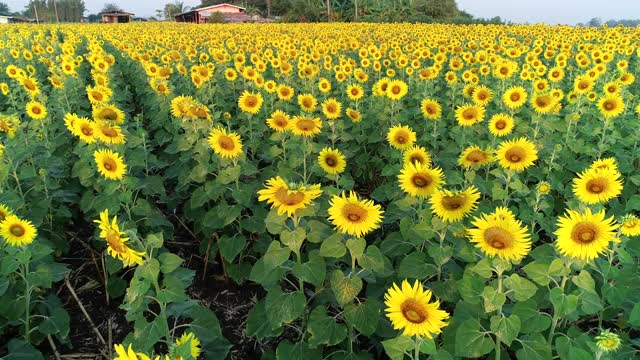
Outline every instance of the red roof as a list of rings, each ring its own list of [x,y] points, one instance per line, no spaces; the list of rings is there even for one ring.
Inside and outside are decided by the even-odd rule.
[[[230,4],[226,3],[222,3],[222,4],[213,5],[195,9],[191,10],[194,11],[199,11],[212,9],[220,7],[226,7],[226,6],[244,10],[246,10],[246,8]]]

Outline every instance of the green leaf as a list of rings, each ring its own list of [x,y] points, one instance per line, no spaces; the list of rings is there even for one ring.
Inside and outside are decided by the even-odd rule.
[[[334,234],[329,226],[319,221],[315,220],[310,220],[308,223],[310,230],[307,236],[307,241],[314,243],[321,243],[327,238]]]
[[[513,274],[504,280],[504,284],[507,289],[513,290],[514,298],[518,301],[524,301],[532,297],[537,291],[537,286],[533,283],[527,279],[523,278],[516,274]]]
[[[388,340],[382,341],[383,346],[387,355],[388,355],[391,360],[403,360],[406,352],[412,351],[415,347],[414,339],[412,337],[404,336],[400,336]]]
[[[549,298],[554,308],[554,312],[557,316],[562,317],[566,316],[572,312],[576,311],[577,306],[579,298],[575,295],[571,294],[567,295],[563,293],[563,289],[559,288],[553,288],[549,293]]]
[[[148,280],[152,282],[156,281],[159,275],[160,267],[158,260],[153,258],[146,261],[143,265],[139,266],[136,270],[136,274],[140,274],[141,277]]]
[[[501,315],[493,315],[490,320],[490,328],[499,339],[508,346],[511,346],[511,344],[517,337],[520,331],[521,326],[521,322],[517,315],[512,315],[508,317],[505,317]]]
[[[494,288],[490,286],[486,286],[482,293],[482,297],[484,301],[484,310],[488,313],[501,309],[506,301],[506,297],[503,293],[499,292]]]
[[[57,334],[61,338],[66,338],[69,332],[70,316],[64,308],[60,306],[52,309],[50,314],[42,322],[39,326],[38,329],[42,334],[47,335],[53,335]]]
[[[552,355],[551,348],[542,334],[536,333],[538,334],[533,334],[524,336],[520,339],[520,343],[522,346],[522,348],[516,352],[518,360],[552,360]]]
[[[265,223],[267,230],[270,234],[279,234],[285,229],[284,225],[287,219],[287,215],[278,215],[276,210],[272,209],[267,215],[266,220],[265,218]]]
[[[232,237],[223,234],[219,241],[219,250],[224,259],[229,262],[232,262],[235,258],[244,248],[246,244],[247,240],[245,236],[239,235]]]
[[[636,211],[640,211],[640,195],[633,195],[627,200],[626,205],[626,211],[629,212]]]
[[[361,278],[355,275],[351,277],[345,277],[342,271],[336,269],[331,275],[330,281],[332,289],[335,295],[337,302],[342,306],[346,305],[346,304],[351,302],[360,292],[362,288],[363,284]]]
[[[295,263],[292,269],[293,273],[301,280],[312,284],[318,288],[321,288],[324,284],[326,276],[326,264],[323,258],[315,254],[310,255],[310,260],[303,264]]]
[[[577,276],[572,276],[572,282],[582,289],[588,292],[594,293],[596,292],[595,287],[595,281],[591,276],[586,270],[582,270]]]
[[[279,241],[275,240],[272,241],[263,257],[265,267],[269,270],[273,269],[281,265],[288,260],[291,252],[289,248],[282,247]]]
[[[539,261],[534,261],[522,267],[529,278],[538,284],[542,286],[546,286],[550,283],[550,278],[548,274],[549,270],[549,264]]]
[[[8,342],[8,354],[1,359],[6,360],[45,360],[42,354],[30,344],[21,339],[14,338]]]
[[[366,253],[362,255],[358,261],[358,264],[363,268],[371,271],[376,273],[380,273],[384,272],[384,256],[381,252],[378,247],[374,245],[371,245],[367,247]]]
[[[294,344],[287,340],[286,340],[279,343],[276,352],[276,360],[298,360],[302,359],[307,360],[322,360],[322,349],[310,349],[308,345],[305,342],[301,342]]]
[[[369,299],[368,301],[354,304],[347,304],[344,308],[344,314],[346,322],[350,324],[364,335],[366,336],[370,336],[375,332],[380,316],[381,304],[375,300]]]
[[[192,321],[190,327],[201,342],[203,353],[202,358],[225,359],[232,346],[223,336],[218,319],[213,311],[201,305],[197,305],[191,309],[190,314]]]
[[[640,303],[635,303],[629,316],[628,323],[633,326],[638,327],[640,327]]]
[[[556,337],[555,343],[557,352],[561,360],[593,360],[593,356],[587,351],[583,349],[573,345],[573,340],[563,336]]]
[[[303,293],[299,291],[296,291],[288,293],[284,292],[278,287],[269,290],[265,300],[265,308],[269,322],[271,323],[272,329],[276,329],[282,326],[282,324],[290,323],[303,315],[306,303],[306,299]]]
[[[224,184],[228,184],[235,181],[237,179],[238,179],[241,173],[241,168],[238,164],[238,166],[230,166],[223,169],[218,175],[216,179],[219,183]],[[207,170],[205,167],[204,171],[206,172]]]
[[[323,241],[320,248],[320,256],[327,257],[340,258],[346,254],[347,250],[346,246],[343,243],[341,234],[337,233]]]
[[[487,258],[478,261],[475,265],[471,265],[470,267],[472,271],[486,279],[490,278],[493,274],[493,270]]]
[[[459,356],[475,358],[480,357],[494,350],[495,344],[493,340],[481,326],[480,322],[476,319],[469,319],[460,324],[456,331],[455,342],[455,355]]]
[[[145,240],[145,245],[153,249],[158,249],[162,247],[163,245],[163,232],[158,232],[160,233],[156,233],[148,235]]]
[[[571,271],[569,267],[565,266],[565,261],[562,259],[554,259],[549,266],[549,268],[548,272],[550,276],[564,276],[568,275]]]
[[[350,253],[352,259],[359,259],[364,253],[366,246],[366,240],[363,239],[365,238],[351,238],[346,241],[346,246]]]
[[[282,332],[283,327],[272,328],[271,324],[268,319],[265,307],[265,301],[263,300],[257,302],[249,312],[246,323],[246,336],[255,337],[258,339],[262,339],[279,336]]]
[[[306,231],[302,227],[298,227],[293,231],[285,230],[280,233],[280,239],[282,243],[286,246],[293,252],[296,254],[298,254],[303,243],[306,237]]]
[[[324,306],[317,306],[311,313],[308,320],[308,326],[307,330],[310,334],[309,341],[309,345],[311,348],[315,348],[319,345],[325,345],[332,346],[340,343],[347,337],[347,331],[345,326],[337,323],[333,317],[328,316]]]
[[[173,272],[176,269],[182,264],[183,260],[179,256],[168,252],[166,252],[159,255],[158,259],[160,262],[160,271],[165,274]]]
[[[541,332],[549,328],[551,321],[550,317],[539,312],[537,304],[534,300],[531,299],[526,301],[518,302],[514,305],[512,313],[513,315],[517,315],[521,321],[521,332],[526,333],[530,333]]]
[[[403,258],[397,270],[398,277],[403,278],[419,279],[420,280],[424,279],[437,273],[437,267],[433,264],[429,262],[425,254],[421,252],[413,252]]]

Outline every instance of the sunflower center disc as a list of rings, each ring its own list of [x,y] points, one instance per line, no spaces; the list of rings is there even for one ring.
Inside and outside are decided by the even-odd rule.
[[[14,236],[19,237],[23,236],[25,233],[25,229],[20,225],[12,225],[10,229],[10,231]]]
[[[336,160],[334,158],[330,157],[326,158],[326,161],[325,161],[328,166],[333,167],[336,165]]]
[[[221,137],[221,140],[220,138],[219,143],[220,147],[226,150],[232,150],[234,147],[233,141],[230,138],[226,137]]]
[[[403,303],[401,307],[403,315],[409,322],[417,324],[423,323],[427,318],[427,312],[423,305],[412,299],[408,299]]]
[[[397,142],[402,144],[406,142],[405,137],[401,135],[400,135],[396,137],[396,140]]]
[[[591,224],[587,223],[580,223],[575,226],[572,233],[572,237],[576,242],[586,244],[593,242],[596,238],[596,231]]]
[[[614,106],[612,103],[608,102],[607,101],[604,106],[606,110],[611,110],[615,107]]]
[[[496,122],[495,127],[500,130],[504,129],[506,126],[506,124],[504,120],[500,120]]]
[[[414,185],[421,188],[426,187],[431,183],[430,179],[427,177],[423,175],[417,174],[419,175],[415,175],[412,180],[413,180]]]

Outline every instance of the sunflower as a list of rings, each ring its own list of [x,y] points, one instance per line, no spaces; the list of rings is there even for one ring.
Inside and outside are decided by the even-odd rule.
[[[531,240],[528,234],[528,228],[519,221],[513,218],[509,211],[509,216],[500,216],[495,213],[489,215],[483,214],[472,221],[474,228],[467,230],[470,241],[486,255],[490,257],[498,257],[504,260],[515,262],[519,261],[527,255],[531,248]]]
[[[604,85],[603,88],[604,92],[611,95],[619,94],[622,90],[622,88],[617,82],[613,81],[611,81]]]
[[[259,201],[265,201],[273,207],[277,208],[278,216],[287,213],[288,217],[293,217],[297,211],[303,209],[312,204],[313,200],[319,197],[323,193],[319,184],[309,186],[303,185],[289,185],[279,176],[268,180],[264,189],[258,191]]]
[[[606,119],[617,117],[623,113],[625,109],[625,106],[622,97],[618,94],[613,94],[611,95],[607,95],[601,98],[598,103],[598,107],[602,116]]]
[[[318,86],[319,90],[323,93],[328,93],[331,89],[331,85],[330,81],[324,78],[321,78],[318,83]]]
[[[391,80],[387,85],[385,94],[388,98],[392,100],[397,101],[403,98],[408,92],[408,85],[404,81],[400,80]]]
[[[95,137],[100,141],[106,144],[116,145],[117,144],[124,144],[126,139],[120,127],[116,125],[110,125],[105,122],[98,122],[95,127],[96,128]]]
[[[442,110],[441,106],[438,101],[430,98],[426,98],[422,100],[420,106],[421,112],[426,119],[435,120],[440,119],[442,114]]]
[[[254,114],[254,115],[258,113],[263,103],[263,99],[262,95],[258,92],[259,93],[253,93],[246,90],[240,96],[238,101],[238,105],[242,111],[250,114]]]
[[[0,204],[0,222],[4,221],[9,215],[13,215],[13,213],[6,205],[2,204]]]
[[[0,224],[0,234],[9,245],[16,247],[27,245],[33,242],[37,235],[37,231],[31,221],[21,219],[12,214],[7,214]]]
[[[4,156],[5,148],[6,147],[2,144],[0,144],[0,159],[1,161]],[[2,218],[0,216],[0,222]]]
[[[524,105],[526,101],[528,96],[526,90],[522,87],[513,87],[505,91],[503,95],[502,99],[504,103],[507,108],[512,109],[517,109]]]
[[[615,170],[604,168],[596,168],[594,169],[589,169],[578,175],[573,181],[573,192],[581,202],[588,204],[595,204],[605,202],[620,195],[623,187],[620,179],[621,175]]]
[[[102,149],[94,151],[94,159],[98,167],[98,172],[108,179],[115,180],[119,180],[123,178],[126,171],[126,164],[124,164],[122,157],[116,152],[106,149]]]
[[[279,85],[277,88],[277,94],[279,99],[283,101],[287,101],[291,100],[294,95],[295,90],[291,87],[286,85]]]
[[[613,333],[607,329],[602,331],[599,335],[594,338],[596,341],[596,345],[599,350],[606,353],[609,352],[614,352],[618,350],[622,342],[618,334]]]
[[[516,140],[505,141],[500,144],[497,150],[496,155],[499,162],[503,168],[517,172],[522,171],[531,166],[538,158],[538,153],[535,144],[523,137]]]
[[[347,94],[348,98],[354,101],[356,101],[360,99],[364,96],[364,92],[363,88],[359,85],[355,84],[347,86]]]
[[[74,120],[73,125],[73,129],[72,133],[80,138],[80,140],[88,144],[91,144],[97,141],[96,131],[97,133],[96,127],[97,127],[96,123],[84,117],[79,117]]]
[[[387,139],[390,145],[395,148],[401,150],[406,149],[410,147],[415,143],[416,139],[416,134],[410,127],[406,126],[397,125],[390,128],[387,135]]]
[[[471,186],[465,190],[453,192],[448,190],[439,190],[434,193],[429,200],[434,214],[444,221],[453,223],[461,220],[472,211],[476,209],[480,194],[475,186]]]
[[[266,120],[268,126],[272,129],[278,132],[286,132],[289,128],[289,124],[291,120],[290,116],[281,110],[277,110],[272,113],[270,118]]]
[[[555,107],[558,103],[558,100],[550,94],[537,94],[531,99],[531,103],[533,108],[536,113],[541,114],[547,114],[553,112]]]
[[[38,85],[37,79],[29,76],[27,77],[23,77],[19,79],[19,81],[27,92],[31,98],[33,98],[40,93],[40,89]]]
[[[199,339],[191,332],[183,333],[180,338],[176,340],[175,345],[179,348],[187,344],[188,344],[190,354],[193,359],[197,359],[201,352]],[[183,360],[181,356],[177,356],[174,360]]]
[[[444,174],[440,168],[431,168],[418,162],[413,163],[405,163],[405,164],[398,178],[400,184],[400,188],[405,192],[414,197],[425,198],[429,196],[444,184]]]
[[[640,219],[636,215],[631,214],[624,216],[621,222],[621,227],[620,229],[622,234],[626,236],[636,236],[640,235]]]
[[[489,122],[489,131],[493,136],[502,137],[510,134],[513,130],[515,123],[514,119],[508,114],[500,113],[492,116]]]
[[[302,110],[308,113],[312,113],[315,109],[318,103],[317,99],[311,94],[300,94],[297,99],[298,103]]]
[[[210,146],[214,151],[218,155],[225,159],[236,159],[242,154],[243,146],[239,135],[233,132],[227,133],[223,128],[216,128],[211,130],[208,140]]]
[[[45,118],[48,114],[47,110],[45,106],[39,102],[35,101],[29,101],[31,102],[27,103],[25,108],[26,110],[27,115],[33,119],[37,120],[41,120]]]
[[[342,107],[341,103],[334,98],[330,98],[322,103],[322,111],[326,118],[332,120],[339,118],[341,114]]]
[[[80,118],[77,114],[73,113],[66,113],[64,117],[65,127],[75,136],[80,136],[76,132],[75,124]]]
[[[93,87],[87,86],[86,89],[87,95],[90,102],[95,105],[96,104],[106,103],[110,101],[112,95],[112,91],[107,87],[98,85]]]
[[[485,111],[484,107],[476,105],[468,104],[460,106],[456,109],[455,114],[457,121],[460,126],[471,126],[475,124],[484,120],[484,115]]]
[[[382,220],[383,212],[380,205],[374,204],[373,200],[359,200],[355,192],[351,191],[347,197],[343,191],[341,196],[334,195],[330,202],[329,215],[329,219],[332,223],[342,233],[358,237],[362,237],[368,233],[378,228]]]
[[[442,328],[448,325],[445,321],[449,318],[449,314],[445,311],[439,309],[440,305],[439,301],[430,302],[432,295],[430,290],[425,291],[421,283],[417,279],[412,287],[407,280],[403,280],[401,289],[394,283],[392,288],[389,289],[385,295],[386,315],[390,320],[395,330],[403,329],[403,336],[415,336],[420,337],[425,336],[430,339],[442,332]]]
[[[544,181],[541,182],[536,185],[536,190],[539,194],[544,195],[548,195],[551,190],[551,186],[548,182]]]
[[[321,132],[322,124],[321,120],[319,118],[315,118],[302,116],[295,116],[290,123],[290,129],[294,135],[300,136],[311,137],[315,136]]]
[[[615,223],[613,217],[606,219],[604,209],[597,213],[592,213],[591,209],[587,208],[583,213],[571,210],[567,210],[566,216],[559,218],[557,224],[559,229],[554,233],[557,237],[556,246],[558,250],[562,255],[581,260],[591,260],[596,258],[607,249],[609,242],[619,242],[615,235],[615,231],[618,227]]]
[[[125,113],[114,105],[98,105],[93,108],[92,114],[93,118],[96,122],[109,122],[115,124],[122,125],[125,121]],[[176,117],[182,117],[181,115]]]
[[[327,173],[331,175],[341,174],[345,170],[346,166],[346,162],[345,157],[339,150],[331,148],[323,148],[318,157],[318,162],[322,169]]]
[[[589,168],[590,169],[609,169],[617,172],[618,170],[617,162],[615,158],[606,158],[602,159],[599,159],[593,162]]]
[[[425,166],[430,167],[431,165],[431,157],[424,147],[414,145],[404,151],[403,156],[403,164],[411,164],[418,163]]]
[[[493,96],[493,91],[489,88],[485,86],[477,86],[474,90],[471,98],[473,102],[477,105],[482,106],[486,106],[491,100]]]
[[[197,103],[191,96],[181,96],[174,97],[171,102],[171,112],[172,116],[179,118],[185,118],[189,113],[189,109]],[[95,114],[94,117],[95,119]]]
[[[477,146],[472,146],[465,149],[461,154],[458,160],[458,164],[468,169],[474,167],[480,167],[488,164],[493,161],[493,156],[491,150],[484,150]]]
[[[353,123],[358,123],[362,120],[362,116],[360,112],[360,111],[354,109],[348,108],[347,108],[345,112],[346,112],[346,115],[350,118]]]
[[[129,238],[125,237],[126,233],[121,231],[117,222],[117,215],[110,219],[108,209],[106,209],[100,213],[100,219],[93,221],[99,225],[100,234],[98,235],[107,242],[107,253],[111,256],[117,259],[122,260],[125,267],[133,266],[134,264],[141,265],[143,264],[144,251],[139,252],[132,249],[127,245]]]
[[[133,349],[131,344],[129,344],[127,351],[122,344],[115,344],[114,347],[117,356],[113,360],[150,360],[150,357],[143,353],[136,353]]]

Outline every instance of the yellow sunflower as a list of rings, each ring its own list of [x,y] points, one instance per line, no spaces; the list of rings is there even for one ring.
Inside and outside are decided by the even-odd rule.
[[[478,105],[481,106],[486,106],[491,100],[493,96],[493,91],[489,88],[485,86],[479,86],[475,87],[471,97],[473,102]]]
[[[615,158],[605,158],[603,159],[599,159],[593,162],[589,169],[609,169],[613,171],[618,171],[617,163]]]
[[[429,200],[433,213],[445,222],[458,222],[471,212],[476,209],[480,194],[475,186],[471,186],[465,190],[459,191],[439,190],[434,193]]]
[[[178,96],[171,100],[171,112],[172,116],[179,118],[183,118],[188,115],[191,107],[196,105],[196,101],[190,96]],[[95,119],[95,113],[94,116]]]
[[[484,107],[476,105],[469,104],[465,104],[457,108],[455,112],[455,116],[457,121],[460,126],[471,126],[484,120],[484,115],[485,111]]]
[[[208,140],[210,146],[216,154],[225,159],[236,159],[242,154],[243,146],[239,135],[233,132],[227,133],[223,128],[216,128],[211,130]]]
[[[441,106],[438,101],[430,98],[427,98],[422,100],[420,107],[421,111],[423,115],[426,119],[435,120],[440,119],[442,114],[442,110]]]
[[[468,169],[474,167],[480,167],[488,164],[492,162],[493,160],[492,150],[484,150],[478,146],[472,146],[465,149],[461,154],[458,160],[458,164]]]
[[[125,113],[114,105],[98,105],[93,108],[92,114],[93,118],[96,122],[108,122],[119,125],[123,124],[125,121]],[[181,117],[185,115],[181,115],[176,117]]]
[[[389,129],[387,136],[387,140],[391,146],[397,149],[402,150],[406,149],[410,147],[415,143],[416,139],[416,134],[410,127],[406,126],[399,125],[395,125]]]
[[[106,149],[102,149],[94,151],[94,159],[96,163],[98,168],[98,172],[108,179],[115,180],[119,180],[123,178],[126,172],[126,164],[124,164],[122,157],[116,152]]]
[[[354,84],[347,86],[347,91],[346,91],[348,98],[354,101],[356,101],[360,99],[364,96],[364,91],[363,89],[360,85]]]
[[[279,99],[283,101],[287,101],[291,100],[294,95],[295,90],[291,87],[286,85],[279,85],[277,88],[277,94]]]
[[[87,86],[86,90],[89,101],[93,104],[97,104],[106,103],[110,101],[112,95],[112,91],[107,87],[98,85],[93,87]]]
[[[620,229],[622,234],[626,236],[636,236],[640,235],[640,219],[636,215],[631,214],[624,216],[621,222],[621,227]]]
[[[581,260],[592,260],[596,258],[608,248],[610,242],[620,242],[615,233],[618,227],[615,223],[613,217],[605,219],[605,210],[596,213],[592,213],[591,209],[588,208],[582,213],[576,211],[568,210],[565,216],[559,218],[557,223],[558,229],[554,234],[557,236],[556,247],[560,254],[573,258]]]
[[[616,117],[622,114],[625,110],[625,106],[621,96],[618,94],[613,94],[611,95],[607,95],[601,98],[598,103],[598,107],[603,117],[607,119]]]
[[[293,217],[297,211],[303,209],[312,204],[313,200],[319,197],[323,193],[319,184],[307,186],[305,185],[293,185],[289,186],[279,175],[278,177],[267,180],[266,187],[258,192],[259,197],[258,201],[265,201],[273,207],[277,208],[278,216],[287,213],[288,217]]]
[[[280,110],[275,110],[271,115],[271,117],[266,120],[268,126],[272,129],[278,132],[286,132],[289,128],[289,124],[291,120],[290,116],[284,112]]]
[[[238,104],[239,108],[244,112],[254,115],[258,113],[263,103],[263,98],[261,93],[253,93],[246,90],[239,96]]]
[[[330,202],[329,215],[329,219],[336,228],[342,233],[358,237],[362,237],[368,233],[378,228],[382,220],[383,212],[380,205],[374,204],[373,200],[359,200],[355,192],[351,191],[347,197],[343,191],[341,196],[334,195]]]
[[[31,221],[21,219],[12,214],[7,214],[0,224],[0,234],[9,245],[16,247],[27,245],[33,242],[37,235],[37,231]]]
[[[431,164],[431,156],[424,147],[419,146],[415,145],[403,151],[403,163],[408,164],[419,163],[430,168]]]
[[[339,118],[341,114],[342,107],[341,103],[334,98],[330,98],[322,103],[322,111],[326,118],[332,120]]]
[[[13,215],[13,213],[6,205],[2,204],[0,204],[0,222],[4,221],[9,215]]]
[[[486,255],[490,257],[497,256],[504,260],[515,262],[519,261],[527,255],[531,248],[531,240],[528,234],[528,228],[519,221],[510,216],[500,216],[495,213],[489,215],[483,214],[472,221],[474,228],[467,230],[470,241]]]
[[[26,110],[27,115],[33,119],[37,120],[41,120],[45,118],[48,114],[47,110],[45,106],[39,102],[35,101],[29,101],[31,102],[27,103],[25,108]]]
[[[353,123],[358,123],[362,120],[362,116],[360,112],[360,111],[354,109],[348,108],[346,111],[346,115],[350,118]]]
[[[339,150],[331,148],[323,148],[318,157],[318,162],[322,169],[327,173],[331,175],[341,174],[345,170],[346,166],[346,161],[345,157]]]
[[[403,329],[403,336],[415,336],[420,337],[424,336],[430,339],[442,332],[442,328],[448,325],[445,321],[449,318],[449,314],[445,311],[439,309],[440,305],[439,301],[430,302],[432,295],[430,290],[425,291],[422,285],[417,279],[412,287],[407,280],[403,280],[401,289],[394,283],[392,288],[389,289],[385,295],[386,315],[390,320],[394,329],[397,330]]]
[[[96,123],[84,117],[80,117],[75,119],[73,125],[74,131],[71,132],[80,138],[80,140],[88,144],[96,143],[97,139],[96,132],[97,132]]]
[[[40,89],[38,85],[37,79],[29,76],[27,77],[23,77],[19,79],[19,81],[27,92],[31,98],[32,98],[39,94],[40,93]]]
[[[100,219],[93,221],[98,224],[100,232],[99,236],[107,242],[107,253],[111,256],[122,261],[125,267],[133,266],[134,264],[141,265],[143,264],[144,251],[136,251],[130,248],[127,244],[129,238],[125,237],[126,233],[121,231],[117,222],[117,215],[110,219],[108,209],[106,209],[100,213]]]
[[[131,344],[129,344],[127,351],[122,344],[115,344],[114,347],[117,356],[113,360],[150,360],[150,357],[143,353],[136,353],[133,349]],[[155,359],[158,360],[160,359]]]
[[[514,128],[515,122],[513,118],[509,114],[500,113],[492,116],[489,122],[489,129],[490,133],[494,136],[501,137],[511,134]]]
[[[310,94],[299,94],[297,100],[298,98],[298,103],[302,110],[308,113],[312,113],[315,109],[318,103],[317,99],[312,95]]]
[[[502,99],[504,104],[510,109],[517,109],[524,105],[526,101],[528,96],[526,90],[522,87],[512,87],[506,91],[503,95]]]
[[[290,123],[290,129],[294,135],[308,137],[312,137],[320,133],[322,128],[322,123],[320,119],[316,118],[301,116],[295,116]]]
[[[620,195],[623,189],[622,182],[620,179],[621,175],[615,170],[603,168],[597,168],[593,169],[589,169],[578,175],[573,181],[573,192],[581,202],[588,204],[595,204],[605,202]]]
[[[523,137],[516,140],[505,141],[501,143],[497,150],[497,158],[500,164],[503,168],[517,172],[520,172],[531,166],[538,158],[538,153],[535,144]]]
[[[424,165],[418,162],[413,163],[405,163],[405,164],[398,178],[400,184],[400,188],[405,192],[414,197],[426,198],[432,194],[444,184],[444,172],[439,168],[432,168],[427,165]]]
[[[190,350],[190,354],[193,359],[197,359],[201,352],[199,339],[191,332],[187,332],[182,335],[178,340],[177,338],[175,343],[178,348],[188,344]],[[177,356],[175,360],[183,360],[181,356]]]
[[[385,94],[388,98],[392,100],[397,101],[403,98],[408,92],[408,85],[404,81],[400,80],[391,80],[386,87],[386,91]]]
[[[555,107],[558,103],[558,100],[550,94],[538,94],[531,98],[531,103],[533,108],[536,113],[541,114],[547,114],[553,112]]]
[[[106,144],[116,145],[117,144],[124,144],[126,139],[120,127],[116,125],[110,125],[105,122],[96,123],[95,130],[95,137],[100,141]]]

